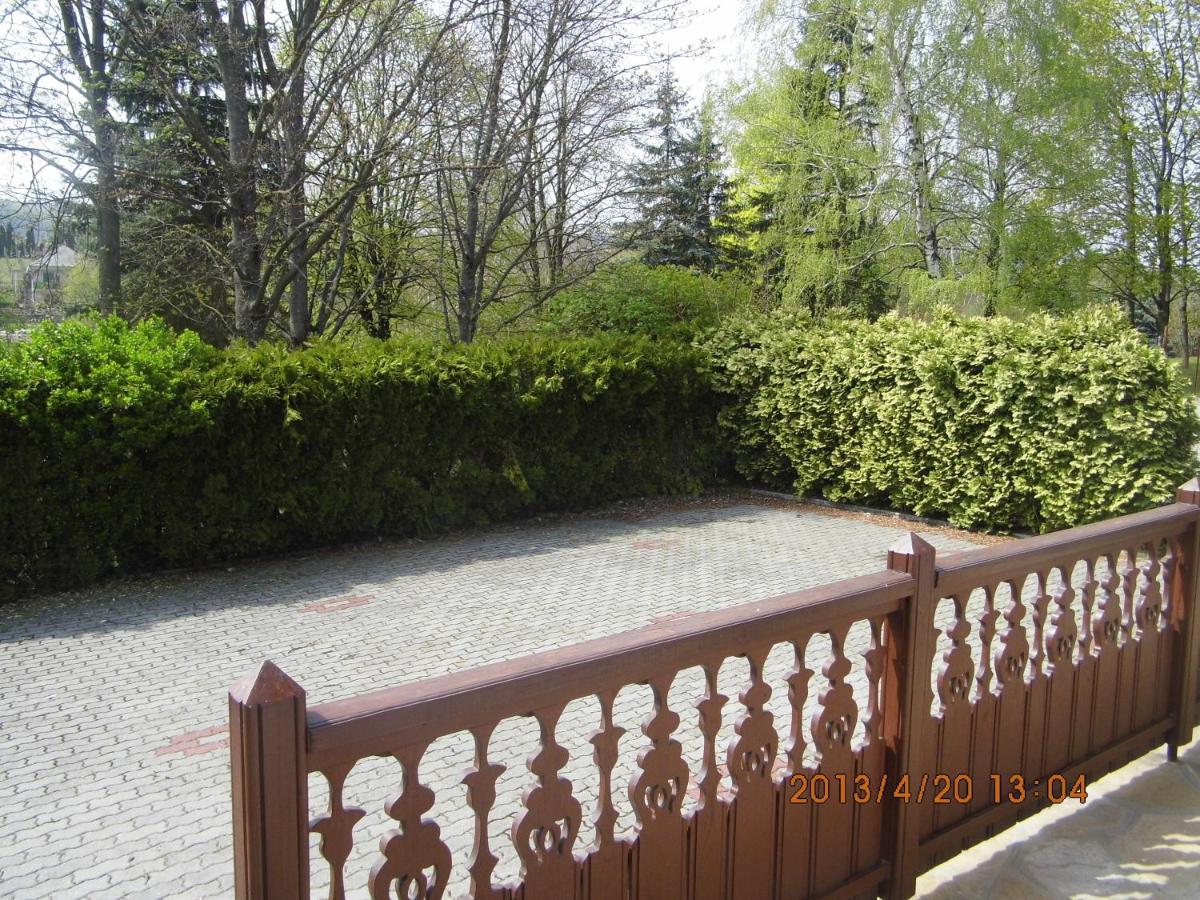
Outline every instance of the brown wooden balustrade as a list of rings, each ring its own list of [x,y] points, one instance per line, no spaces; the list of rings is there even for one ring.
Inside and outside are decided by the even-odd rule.
[[[328,896],[427,900],[463,896],[501,900],[687,900],[912,895],[918,874],[1045,806],[1047,778],[1066,788],[1082,775],[1088,783],[1165,742],[1170,756],[1193,736],[1200,690],[1200,612],[1197,595],[1200,482],[1182,487],[1176,504],[1075,529],[936,559],[933,548],[913,534],[891,550],[885,571],[507,662],[306,708],[304,690],[270,662],[230,691],[237,897],[304,899],[317,890]],[[500,789],[514,772],[494,758],[523,720],[537,725],[519,800]],[[358,785],[391,821],[382,831],[368,829],[366,809],[346,802],[349,782],[374,763],[376,776]],[[444,745],[456,737],[470,748],[466,775],[434,788]],[[590,711],[589,753],[570,753],[581,714]],[[309,775],[325,799],[310,811]],[[640,713],[640,735],[618,720]],[[1023,799],[1009,789],[1017,775],[1029,789]]]

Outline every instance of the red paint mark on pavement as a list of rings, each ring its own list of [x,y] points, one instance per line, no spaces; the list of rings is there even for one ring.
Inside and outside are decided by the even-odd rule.
[[[362,595],[348,595],[320,600],[301,608],[303,612],[327,613],[344,611],[367,604],[374,598],[370,596]]]
[[[633,541],[631,545],[633,549],[673,549],[681,546],[681,541],[676,538],[646,538]]]
[[[154,752],[158,755],[178,753],[186,757],[228,748],[229,743],[227,735],[228,729],[226,725],[219,725],[184,733],[170,739],[166,746],[156,748]]]

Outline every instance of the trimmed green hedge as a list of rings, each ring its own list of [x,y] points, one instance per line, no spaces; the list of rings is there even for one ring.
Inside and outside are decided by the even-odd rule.
[[[649,266],[643,263],[628,261],[602,267],[578,284],[552,298],[541,313],[543,327],[547,332],[576,334],[617,333],[652,335],[687,340],[704,329],[714,328],[734,310],[751,308],[753,298],[750,284],[733,273],[709,274],[674,265]]]
[[[87,583],[108,573],[195,564],[379,534],[411,535],[542,511],[584,507],[622,497],[697,489],[716,471],[716,399],[702,353],[685,345],[625,337],[520,341],[452,348],[415,341],[326,345],[294,354],[272,347],[215,351],[156,322],[130,328],[112,318],[96,325],[78,322],[40,328],[30,341],[0,352],[0,597]]]
[[[1198,425],[1190,392],[1174,365],[1133,330],[1116,310],[1096,309],[1065,318],[940,320],[923,322],[891,316],[873,322],[753,320],[729,325],[708,341],[720,387],[732,400],[720,417],[725,435],[734,448],[738,472],[752,480],[834,500],[878,505],[946,518],[964,528],[1049,531],[1138,510],[1171,500],[1175,487],[1192,476]]]
[[[755,482],[948,518],[957,525],[998,530],[1052,530],[1166,502],[1194,468],[1193,445],[1200,430],[1187,387],[1176,368],[1110,310],[1061,319],[822,321],[755,319],[728,325],[695,348],[667,339],[608,336],[510,341],[451,348],[414,340],[329,344],[294,354],[277,347],[218,351],[155,322],[130,328],[118,320],[41,327],[29,342],[0,348],[0,597],[84,584],[107,574],[202,563],[376,535],[422,534],[541,511],[580,508],[623,497],[699,489],[731,455],[740,474]]]

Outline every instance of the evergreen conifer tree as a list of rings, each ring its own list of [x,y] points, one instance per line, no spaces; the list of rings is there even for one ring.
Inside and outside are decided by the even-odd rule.
[[[728,227],[723,220],[729,192],[729,183],[724,174],[721,145],[716,141],[710,117],[691,115],[670,71],[662,77],[657,95],[657,109],[652,123],[656,138],[653,142],[642,145],[643,159],[635,166],[634,179],[639,198],[640,214],[634,228],[635,246],[642,251],[642,260],[650,265],[676,265],[711,272],[724,267],[725,254],[721,239],[724,229]]]

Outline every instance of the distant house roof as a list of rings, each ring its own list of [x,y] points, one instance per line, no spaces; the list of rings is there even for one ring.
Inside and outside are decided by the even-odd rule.
[[[31,264],[30,269],[34,270],[55,269],[71,269],[77,264],[77,254],[75,250],[65,245],[60,245],[47,252],[40,258]]]

